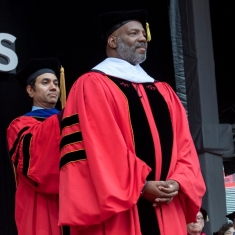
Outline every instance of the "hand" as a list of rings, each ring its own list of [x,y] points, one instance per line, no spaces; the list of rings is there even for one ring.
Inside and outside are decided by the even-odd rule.
[[[169,203],[172,199],[174,196],[178,194],[178,191],[172,189],[172,188],[176,189],[177,187],[178,186],[174,184],[174,186],[169,186],[174,183],[172,182],[171,182],[165,181],[167,182],[161,181],[148,181],[143,194],[143,197],[149,201],[153,203],[157,202],[158,203]],[[177,181],[176,183],[178,184]]]
[[[162,182],[162,183],[163,184],[158,187],[159,189],[160,190],[166,193],[169,193],[177,191],[178,193],[179,189],[179,183],[176,181],[169,179],[171,180],[163,181],[159,181]],[[166,182],[167,186],[166,187],[164,186]]]
[[[155,203],[152,205],[155,206],[159,205],[159,203],[163,203],[168,204],[172,201],[174,196],[178,194],[179,189],[179,185],[178,182],[177,182],[173,180],[168,180],[166,181],[161,181],[162,183],[162,185],[161,185],[157,188],[163,192],[171,194],[172,193],[176,193],[173,197],[169,198],[157,198],[155,199]],[[166,186],[165,187],[165,182],[168,185]]]

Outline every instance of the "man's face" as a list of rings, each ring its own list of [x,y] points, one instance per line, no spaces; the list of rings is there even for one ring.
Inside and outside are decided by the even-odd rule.
[[[58,80],[54,74],[50,73],[44,73],[36,78],[35,89],[35,91],[31,86],[27,86],[27,91],[30,97],[33,98],[33,105],[38,106],[44,108],[54,108],[58,100],[60,91],[58,84]]]
[[[204,226],[204,221],[203,216],[201,212],[198,212],[196,217],[196,221],[195,223],[191,223],[187,224],[187,227],[188,233],[193,234],[199,232],[201,232]]]
[[[231,227],[223,234],[226,235],[233,235],[235,231],[233,227]]]
[[[117,39],[116,43],[117,43],[116,51],[118,55],[121,59],[125,60],[134,65],[142,63],[146,59],[147,49],[146,33],[141,23],[137,21],[130,21],[115,31],[113,34]]]

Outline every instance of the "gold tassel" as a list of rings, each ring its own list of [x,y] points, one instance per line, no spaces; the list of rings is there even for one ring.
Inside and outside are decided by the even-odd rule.
[[[149,25],[146,21],[146,28],[147,38],[147,42],[150,42],[151,41],[151,37]]]
[[[65,79],[64,73],[64,69],[61,65],[60,72],[60,94],[61,108],[63,109],[65,107],[66,103],[66,94]]]

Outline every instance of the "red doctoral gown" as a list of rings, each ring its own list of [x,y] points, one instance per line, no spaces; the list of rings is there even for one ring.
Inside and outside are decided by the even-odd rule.
[[[53,115],[45,120],[27,116],[22,116],[13,120],[7,130],[7,137],[10,154],[15,171],[17,187],[16,191],[15,210],[15,219],[18,231],[18,235],[59,235],[63,234],[60,227],[58,225],[58,203],[59,181],[59,154],[60,132],[60,128],[57,115]]]
[[[146,179],[164,180],[171,179],[179,182],[180,188],[179,194],[167,205],[163,204],[153,209],[156,216],[155,222],[159,227],[161,235],[187,235],[186,224],[195,220],[196,215],[200,208],[202,199],[205,192],[205,185],[201,173],[197,154],[190,133],[186,113],[180,101],[174,91],[166,83],[160,82],[135,84],[121,79],[112,77],[96,72],[90,72],[80,77],[74,84],[68,97],[61,126],[62,130],[60,170],[60,199],[59,224],[72,226],[76,227],[78,235],[130,235],[151,234],[141,230],[140,216],[147,218],[147,223],[142,227],[148,227],[149,214],[141,215],[137,207],[142,189]]]

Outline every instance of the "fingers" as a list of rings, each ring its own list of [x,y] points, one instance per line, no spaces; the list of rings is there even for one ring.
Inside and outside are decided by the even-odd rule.
[[[153,206],[157,206],[163,203],[165,204],[169,204],[178,193],[176,190],[175,192],[169,193],[168,194],[164,193],[161,194],[156,198],[151,202],[153,202]]]
[[[167,193],[171,193],[177,191],[175,187],[174,186],[170,184],[171,185],[166,186],[168,187],[159,186],[158,189],[163,192]]]
[[[153,207],[156,207],[160,205],[160,203],[153,203]]]
[[[176,182],[172,180],[168,181],[164,181],[166,182],[161,181],[160,180],[161,184],[162,185],[158,186],[158,189],[166,193],[174,192],[179,190],[179,184]]]
[[[158,182],[159,186],[165,187],[168,188],[170,184],[171,183],[169,183],[165,181],[155,181]]]
[[[155,197],[158,198],[166,198],[164,197],[168,198],[173,197],[178,194],[178,191],[175,190],[173,186],[167,186],[170,188],[167,188],[160,186],[158,187],[159,193],[159,197]]]
[[[170,180],[165,181],[170,185],[171,185],[176,189],[174,190],[179,191],[179,183],[177,181],[173,180],[170,179]]]
[[[174,187],[174,184],[169,183],[171,182],[161,181],[148,181],[148,183],[146,186],[144,193],[142,196],[143,197],[149,201],[153,203],[169,203],[172,199],[172,198],[178,194],[177,187]]]
[[[178,193],[178,191],[174,191],[168,192],[170,191],[163,192],[162,190],[162,194],[161,192],[160,197],[155,197],[158,198],[170,198],[176,196]]]
[[[173,199],[173,197],[169,198],[157,198],[156,197],[155,202],[160,203],[158,202],[162,203],[166,203],[166,204],[170,203]]]
[[[173,199],[173,197],[169,198],[156,198],[154,203],[153,204],[154,207],[158,206],[163,203],[165,204],[169,204]]]

